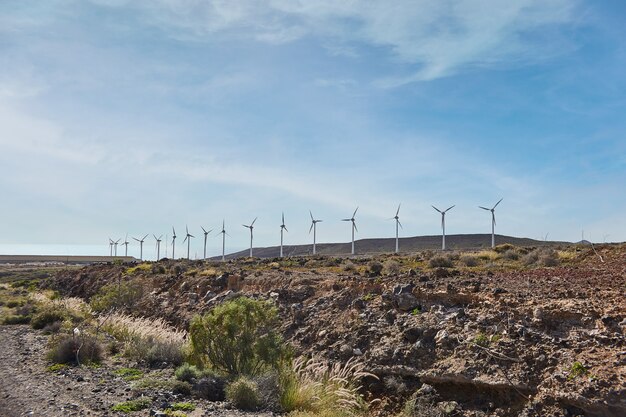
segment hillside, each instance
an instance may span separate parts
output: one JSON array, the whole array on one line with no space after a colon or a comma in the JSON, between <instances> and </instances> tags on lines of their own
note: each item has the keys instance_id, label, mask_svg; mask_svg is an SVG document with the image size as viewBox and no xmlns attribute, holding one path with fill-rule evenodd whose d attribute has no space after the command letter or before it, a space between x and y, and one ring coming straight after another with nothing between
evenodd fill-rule
<instances>
[{"instance_id":1,"label":"hillside","mask_svg":"<svg viewBox=\"0 0 626 417\"><path fill-rule=\"evenodd\" d=\"M456 234L446 236L446 248L452 250L468 250L489 248L491 244L491 234ZM399 245L401 253L407 253L425 250L437 250L441 248L441 234L431 236L420 236L400 238ZM395 248L395 238L375 238L355 240L355 250L357 254L393 253ZM571 244L570 242L547 241L541 241L528 238L521 238L496 234L496 244L502 244L507 243L512 245L529 247L535 246ZM318 243L315 248L318 255L343 256L351 254L351 242L345 243ZM283 252L285 256L303 256L312 254L312 243L304 245L284 245ZM280 250L279 245L269 247L259 247L253 248L253 256L260 258L274 258L279 256ZM227 259L234 259L249 256L249 249L225 255ZM221 257L214 257L210 259L221 259Z\"/></svg>"}]
</instances>

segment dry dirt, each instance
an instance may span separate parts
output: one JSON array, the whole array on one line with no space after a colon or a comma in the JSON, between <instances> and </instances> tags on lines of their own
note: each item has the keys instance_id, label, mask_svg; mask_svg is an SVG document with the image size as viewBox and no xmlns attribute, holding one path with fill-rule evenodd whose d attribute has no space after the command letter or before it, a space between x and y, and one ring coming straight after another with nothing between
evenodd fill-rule
<instances>
[{"instance_id":1,"label":"dry dirt","mask_svg":"<svg viewBox=\"0 0 626 417\"><path fill-rule=\"evenodd\" d=\"M377 257L378 261L422 265L380 277L364 272L373 259L353 258L354 270L342 267L346 261L329 258L300 258L281 263L276 260L242 260L225 264L166 260L152 266L152 270L129 273L126 265L102 265L60 273L46 284L68 295L89 298L104 284L121 279L139 280L145 284L148 295L129 309L128 313L164 317L172 324L184 329L192 315L206 311L222 301L243 295L275 300L280 309L283 336L302 354L313 354L341 362L357 355L378 378L363 381L367 399L379 399L372 413L386 415L396 412L417 389L424 400L449 410L449 416L626 416L626 245L600 247L597 254L587 248L561 267L529 268L486 265L475 268L430 269L414 257ZM38 379L50 380L40 359L42 341L28 340L30 331L2 328L2 405L12 403L28 408L30 395L37 399L32 406L42 407L54 398L56 410L85 401L82 397L97 397L106 404L125 392L95 395L89 388L68 392L62 381L40 389ZM101 414L100 402L88 402L87 410ZM19 386L16 396L6 389L5 380ZM27 340L21 348L12 340L21 333ZM22 358L30 354L32 365ZM19 376L28 371L31 377ZM20 388L30 382L30 388Z\"/></svg>"}]
</instances>

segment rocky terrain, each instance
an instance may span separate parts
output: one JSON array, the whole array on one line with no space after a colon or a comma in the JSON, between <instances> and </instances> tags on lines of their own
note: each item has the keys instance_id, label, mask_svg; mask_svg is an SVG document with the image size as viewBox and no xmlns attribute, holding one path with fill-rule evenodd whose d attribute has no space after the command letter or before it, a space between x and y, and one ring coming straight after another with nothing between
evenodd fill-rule
<instances>
[{"instance_id":1,"label":"rocky terrain","mask_svg":"<svg viewBox=\"0 0 626 417\"><path fill-rule=\"evenodd\" d=\"M185 329L192 315L203 312L222 302L242 295L274 300L280 309L282 333L299 354L312 354L343 362L357 356L377 378L363 380L363 390L368 400L374 400L371 411L374 415L396 415L409 398L438 411L428 415L490 416L626 416L626 245L608 245L598 248L568 248L558 253L558 266L547 267L522 262L533 249L517 248L501 253L450 254L442 261L428 251L408 256L357 257L350 259L334 258L244 259L222 263L166 260L130 270L131 265L96 265L76 270L62 271L42 284L69 296L89 298L108 282L137 281L146 288L144 297L127 309L130 314L165 318L170 324ZM469 262L466 257L473 256L478 262Z\"/></svg>"}]
</instances>

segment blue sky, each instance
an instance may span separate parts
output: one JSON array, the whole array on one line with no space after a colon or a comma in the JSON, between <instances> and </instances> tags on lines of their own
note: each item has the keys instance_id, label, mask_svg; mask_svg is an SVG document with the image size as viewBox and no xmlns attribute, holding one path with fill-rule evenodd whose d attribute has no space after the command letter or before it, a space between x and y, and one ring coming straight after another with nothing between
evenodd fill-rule
<instances>
[{"instance_id":1,"label":"blue sky","mask_svg":"<svg viewBox=\"0 0 626 417\"><path fill-rule=\"evenodd\" d=\"M200 237L200 225L217 230L226 219L231 251L247 246L248 231L241 226L258 216L254 245L266 246L278 244L281 211L285 212L289 232L286 243L310 242L308 210L325 220L318 229L319 241L348 241L350 226L337 220L349 216L358 204L358 238L392 236L394 211L400 201L404 236L440 233L438 215L430 206L456 205L447 218L447 233L489 233L490 215L477 208L504 199L497 211L498 234L579 241L582 228L592 241L626 241L626 36L624 3L562 0L374 1L48 0L0 1L0 185L2 224L0 251L41 250L19 245L56 245L78 253L82 244L107 252L107 237L169 233L173 224L181 236L186 223ZM209 237L209 252L219 252L220 238ZM194 252L202 250L200 239L194 240Z\"/></svg>"}]
</instances>

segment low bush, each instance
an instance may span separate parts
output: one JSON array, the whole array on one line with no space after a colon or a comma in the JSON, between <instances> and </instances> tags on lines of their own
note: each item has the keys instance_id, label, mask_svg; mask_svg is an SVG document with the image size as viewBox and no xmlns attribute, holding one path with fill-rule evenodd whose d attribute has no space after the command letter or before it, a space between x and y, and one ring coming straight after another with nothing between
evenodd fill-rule
<instances>
[{"instance_id":1,"label":"low bush","mask_svg":"<svg viewBox=\"0 0 626 417\"><path fill-rule=\"evenodd\" d=\"M66 312L60 309L56 308L46 308L41 311L34 314L31 320L31 325L33 329L41 329L56 322L63 322L67 316Z\"/></svg>"},{"instance_id":2,"label":"low bush","mask_svg":"<svg viewBox=\"0 0 626 417\"><path fill-rule=\"evenodd\" d=\"M22 315L8 315L2 319L2 324L9 325L28 324L31 320L31 316L27 315L26 316Z\"/></svg>"},{"instance_id":3,"label":"low bush","mask_svg":"<svg viewBox=\"0 0 626 417\"><path fill-rule=\"evenodd\" d=\"M377 261L371 261L368 265L368 271L371 275L376 276L380 275L383 270L383 264Z\"/></svg>"},{"instance_id":4,"label":"low bush","mask_svg":"<svg viewBox=\"0 0 626 417\"><path fill-rule=\"evenodd\" d=\"M138 398L140 399L131 400L119 403L112 406L111 410L125 413L129 413L146 409L151 406L152 402L149 398Z\"/></svg>"},{"instance_id":5,"label":"low bush","mask_svg":"<svg viewBox=\"0 0 626 417\"><path fill-rule=\"evenodd\" d=\"M258 390L256 383L255 383L246 377L240 377L227 386L225 391L226 393L226 399L235 407L241 410L254 411L260 406L260 402Z\"/></svg>"},{"instance_id":6,"label":"low bush","mask_svg":"<svg viewBox=\"0 0 626 417\"><path fill-rule=\"evenodd\" d=\"M543 266L548 267L558 266L560 262L558 255L556 251L550 248L538 248L525 255L522 260L522 263L528 266L535 265Z\"/></svg>"},{"instance_id":7,"label":"low bush","mask_svg":"<svg viewBox=\"0 0 626 417\"><path fill-rule=\"evenodd\" d=\"M194 406L196 405L186 402L176 402L178 403L174 403L169 407L171 410L178 411L194 411L196 407Z\"/></svg>"},{"instance_id":8,"label":"low bush","mask_svg":"<svg viewBox=\"0 0 626 417\"><path fill-rule=\"evenodd\" d=\"M201 372L195 365L191 365L185 362L184 364L177 368L175 372L176 378L181 381L191 382L196 379L200 378Z\"/></svg>"},{"instance_id":9,"label":"low bush","mask_svg":"<svg viewBox=\"0 0 626 417\"><path fill-rule=\"evenodd\" d=\"M97 294L92 297L90 301L90 305L93 310L97 312L103 312L112 310L129 308L139 301L143 295L144 291L143 285L137 281L124 281L126 282L108 284L100 288Z\"/></svg>"},{"instance_id":10,"label":"low bush","mask_svg":"<svg viewBox=\"0 0 626 417\"><path fill-rule=\"evenodd\" d=\"M519 253L514 249L509 249L509 250L502 252L500 256L502 259L514 261L514 260L518 260L520 257Z\"/></svg>"},{"instance_id":11,"label":"low bush","mask_svg":"<svg viewBox=\"0 0 626 417\"><path fill-rule=\"evenodd\" d=\"M397 275L400 271L400 263L397 261L392 259L388 259L390 260L385 261L383 267L383 268L385 275Z\"/></svg>"},{"instance_id":12,"label":"low bush","mask_svg":"<svg viewBox=\"0 0 626 417\"><path fill-rule=\"evenodd\" d=\"M494 251L498 253L503 253L515 249L515 246L511 244L507 243L503 244L497 245L493 249Z\"/></svg>"},{"instance_id":13,"label":"low bush","mask_svg":"<svg viewBox=\"0 0 626 417\"><path fill-rule=\"evenodd\" d=\"M204 316L196 316L192 319L189 332L190 340L190 358L193 363L204 368L209 367L217 371L230 375L257 375L268 369L277 368L278 364L288 353L282 339L276 330L278 315L278 309L270 302L241 297L218 306Z\"/></svg>"},{"instance_id":14,"label":"low bush","mask_svg":"<svg viewBox=\"0 0 626 417\"><path fill-rule=\"evenodd\" d=\"M470 255L462 255L459 259L460 262L464 265L468 267L474 267L479 265L480 261L478 257Z\"/></svg>"},{"instance_id":15,"label":"low bush","mask_svg":"<svg viewBox=\"0 0 626 417\"><path fill-rule=\"evenodd\" d=\"M95 337L84 334L79 336L67 335L63 335L51 340L51 347L48 354L48 358L54 363L71 364L79 364L99 363L102 358L102 347Z\"/></svg>"},{"instance_id":16,"label":"low bush","mask_svg":"<svg viewBox=\"0 0 626 417\"><path fill-rule=\"evenodd\" d=\"M115 370L113 373L114 375L122 377L125 381L132 381L140 379L143 375L143 373L141 370L134 368L122 368Z\"/></svg>"},{"instance_id":17,"label":"low bush","mask_svg":"<svg viewBox=\"0 0 626 417\"><path fill-rule=\"evenodd\" d=\"M429 266L432 268L452 268L454 265L452 259L448 256L439 255L431 258L430 258L429 262Z\"/></svg>"},{"instance_id":18,"label":"low bush","mask_svg":"<svg viewBox=\"0 0 626 417\"><path fill-rule=\"evenodd\" d=\"M356 267L354 263L350 261L345 261L342 265L341 267L343 271L348 272L352 272L356 270Z\"/></svg>"}]
</instances>

